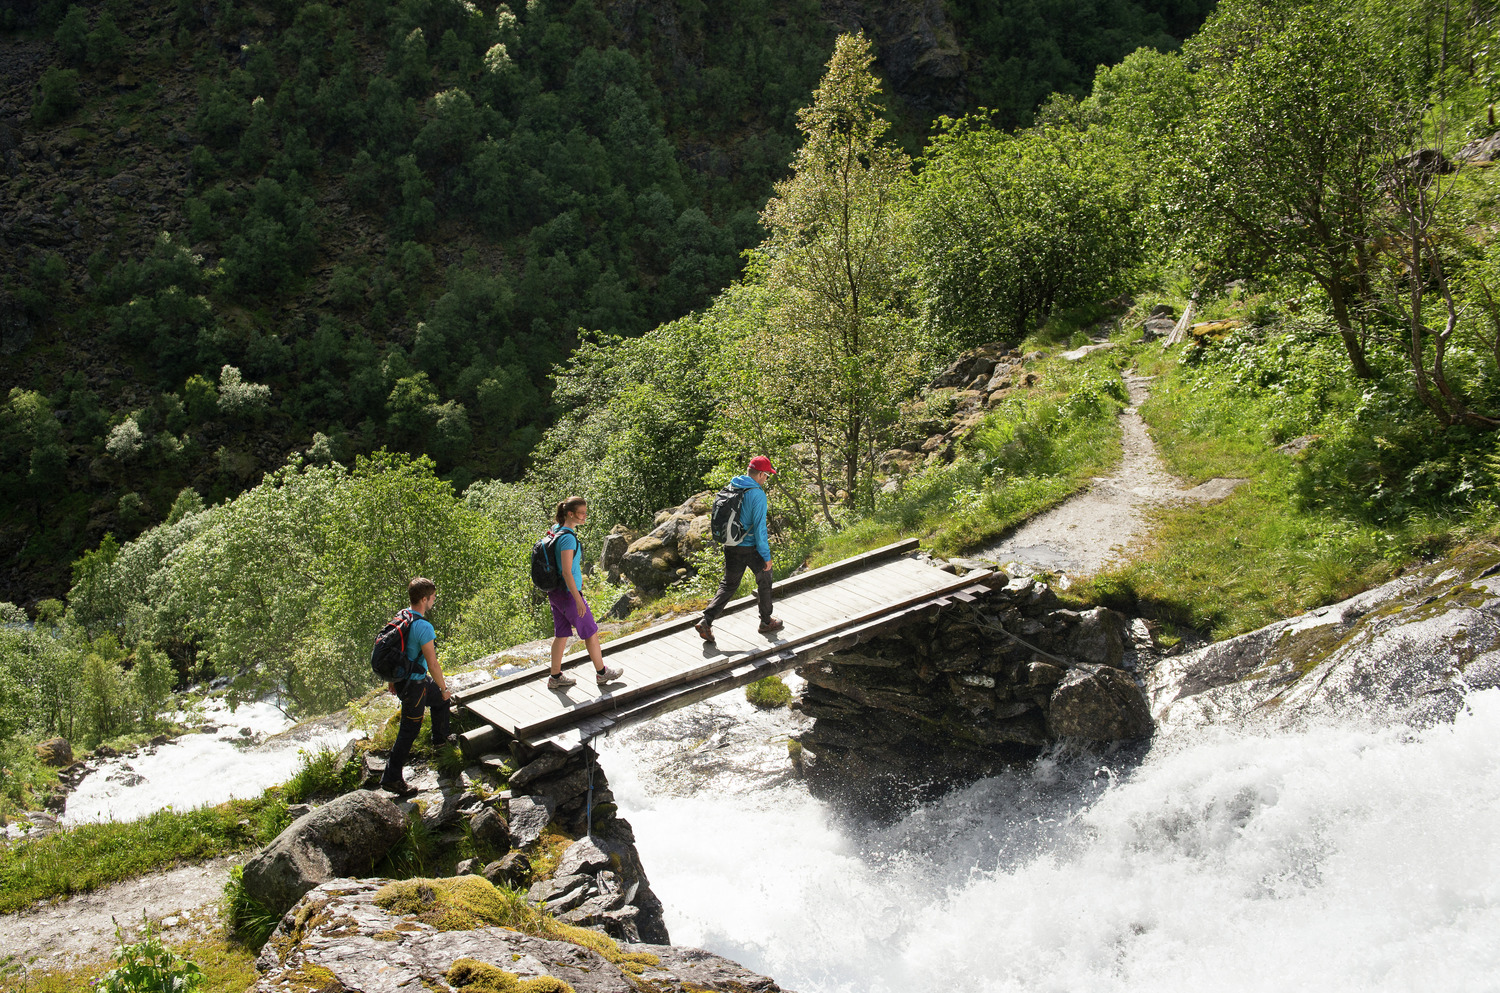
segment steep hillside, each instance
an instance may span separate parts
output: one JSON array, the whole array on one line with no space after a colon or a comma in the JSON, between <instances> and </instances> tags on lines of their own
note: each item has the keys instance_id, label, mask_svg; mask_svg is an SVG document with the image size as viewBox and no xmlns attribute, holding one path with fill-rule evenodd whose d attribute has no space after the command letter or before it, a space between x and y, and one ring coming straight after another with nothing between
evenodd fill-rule
<instances>
[{"instance_id":1,"label":"steep hillside","mask_svg":"<svg viewBox=\"0 0 1500 993\"><path fill-rule=\"evenodd\" d=\"M1095 60L1117 58L1140 43L1169 46L1207 13L1206 1L1127 2L1077 17L1031 1L1002 5L771 0L479 4L456 0L336 0L330 3L134 0L79 5L14 3L0 17L0 502L0 598L30 604L68 588L68 562L108 531L124 538L165 517L186 486L212 500L237 492L297 451L344 461L382 446L429 454L453 484L518 473L552 414L548 375L586 328L633 335L702 305L739 272L740 252L761 240L757 212L796 148L795 110L807 101L838 31L863 27L876 39L895 117L914 144L936 114L960 114L987 100L1004 120L1023 121L1040 97L1058 86L1086 88ZM1054 67L1034 95L994 99L1043 44Z\"/></svg>"}]
</instances>

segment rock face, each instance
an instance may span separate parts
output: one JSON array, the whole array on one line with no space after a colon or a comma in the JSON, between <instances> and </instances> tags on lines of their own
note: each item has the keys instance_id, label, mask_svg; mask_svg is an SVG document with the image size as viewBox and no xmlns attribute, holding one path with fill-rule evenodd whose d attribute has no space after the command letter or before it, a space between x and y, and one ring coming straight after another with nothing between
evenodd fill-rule
<instances>
[{"instance_id":1,"label":"rock face","mask_svg":"<svg viewBox=\"0 0 1500 993\"><path fill-rule=\"evenodd\" d=\"M591 948L496 927L441 932L429 924L394 915L375 905L374 898L384 880L332 879L314 889L283 919L258 959L261 976L254 989L258 993L277 993L289 989L346 990L367 993L409 993L414 990L453 991L445 976L457 960L465 958L492 965L523 980L552 975L580 993L633 993L645 989L671 993L708 991L774 993L782 989L771 979L750 972L725 959L697 949L648 944L622 944L623 952L656 956L658 963L632 975Z\"/></svg>"},{"instance_id":2,"label":"rock face","mask_svg":"<svg viewBox=\"0 0 1500 993\"><path fill-rule=\"evenodd\" d=\"M367 874L404 835L407 819L400 808L382 794L364 789L343 795L298 819L244 866L243 882L249 894L273 912L284 912L315 886L337 877Z\"/></svg>"},{"instance_id":3,"label":"rock face","mask_svg":"<svg viewBox=\"0 0 1500 993\"><path fill-rule=\"evenodd\" d=\"M619 571L644 593L655 593L693 573L693 558L710 539L709 516L714 493L707 491L695 495L679 507L657 512L653 529L644 536L630 543L619 562Z\"/></svg>"},{"instance_id":4,"label":"rock face","mask_svg":"<svg viewBox=\"0 0 1500 993\"><path fill-rule=\"evenodd\" d=\"M1153 712L1163 733L1210 723L1249 723L1273 729L1295 728L1320 719L1392 721L1421 726L1450 719L1461 709L1465 692L1500 686L1500 549L1482 546L1413 572L1347 600L1156 664L1146 679Z\"/></svg>"},{"instance_id":5,"label":"rock face","mask_svg":"<svg viewBox=\"0 0 1500 993\"><path fill-rule=\"evenodd\" d=\"M622 940L669 944L662 904L651 889L629 822L616 816L616 805L604 771L588 748L574 753L547 751L527 757L510 779L511 793L507 808L512 843L519 849L535 841L549 825L576 839L563 855L551 879L534 884L530 897L570 923L598 928Z\"/></svg>"},{"instance_id":6,"label":"rock face","mask_svg":"<svg viewBox=\"0 0 1500 993\"><path fill-rule=\"evenodd\" d=\"M834 654L800 670L808 684L799 706L817 722L801 739L803 772L814 794L876 812L965 783L1033 757L1058 739L1103 743L1149 737L1153 731L1145 698L1134 677L1124 669L1126 624L1122 616L1102 608L1081 612L1062 608L1046 585L1019 578L972 604L954 606L849 651Z\"/></svg>"}]
</instances>

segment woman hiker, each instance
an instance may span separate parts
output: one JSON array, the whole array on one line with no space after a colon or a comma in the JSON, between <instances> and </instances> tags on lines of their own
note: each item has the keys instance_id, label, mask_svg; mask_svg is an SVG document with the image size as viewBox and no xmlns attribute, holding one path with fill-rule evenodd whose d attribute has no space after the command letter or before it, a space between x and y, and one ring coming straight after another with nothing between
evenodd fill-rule
<instances>
[{"instance_id":1,"label":"woman hiker","mask_svg":"<svg viewBox=\"0 0 1500 993\"><path fill-rule=\"evenodd\" d=\"M623 669L605 666L600 650L597 624L580 590L582 579L581 561L583 552L575 530L586 521L588 508L584 497L573 496L558 504L555 515L556 523L548 531L557 536L554 547L558 554L562 584L548 593L554 624L554 638L551 649L551 666L547 686L548 690L562 690L577 684L575 679L561 672L561 664L570 635L574 634L583 639L595 669L597 684L601 687L620 679Z\"/></svg>"}]
</instances>

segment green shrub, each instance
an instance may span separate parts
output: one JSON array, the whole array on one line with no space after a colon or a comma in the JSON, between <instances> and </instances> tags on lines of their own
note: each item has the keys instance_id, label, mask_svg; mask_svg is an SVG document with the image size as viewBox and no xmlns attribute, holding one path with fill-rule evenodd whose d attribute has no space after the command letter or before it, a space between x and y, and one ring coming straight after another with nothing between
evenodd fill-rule
<instances>
[{"instance_id":1,"label":"green shrub","mask_svg":"<svg viewBox=\"0 0 1500 993\"><path fill-rule=\"evenodd\" d=\"M143 936L137 942L126 942L124 927L116 924L116 936L119 943L112 956L118 965L101 977L96 988L99 993L195 993L202 989L203 975L197 964L181 957L163 944L156 929L143 917Z\"/></svg>"},{"instance_id":2,"label":"green shrub","mask_svg":"<svg viewBox=\"0 0 1500 993\"><path fill-rule=\"evenodd\" d=\"M50 125L65 118L83 104L79 91L79 76L77 70L49 67L41 76L38 93L32 108L33 117L38 124L45 126Z\"/></svg>"},{"instance_id":3,"label":"green shrub","mask_svg":"<svg viewBox=\"0 0 1500 993\"><path fill-rule=\"evenodd\" d=\"M119 27L110 11L106 9L100 13L93 30L89 33L86 40L88 62L91 68L104 73L116 72L120 68L127 43L127 38Z\"/></svg>"},{"instance_id":4,"label":"green shrub","mask_svg":"<svg viewBox=\"0 0 1500 993\"><path fill-rule=\"evenodd\" d=\"M82 66L87 56L87 42L88 28L87 13L83 7L75 4L69 6L66 14L55 31L53 37L63 61L75 66Z\"/></svg>"},{"instance_id":5,"label":"green shrub","mask_svg":"<svg viewBox=\"0 0 1500 993\"><path fill-rule=\"evenodd\" d=\"M305 802L311 799L327 799L341 795L358 787L360 779L360 765L355 758L341 765L338 761L339 753L325 747L315 753L299 752L300 762L299 768L281 789L283 799L288 804Z\"/></svg>"}]
</instances>

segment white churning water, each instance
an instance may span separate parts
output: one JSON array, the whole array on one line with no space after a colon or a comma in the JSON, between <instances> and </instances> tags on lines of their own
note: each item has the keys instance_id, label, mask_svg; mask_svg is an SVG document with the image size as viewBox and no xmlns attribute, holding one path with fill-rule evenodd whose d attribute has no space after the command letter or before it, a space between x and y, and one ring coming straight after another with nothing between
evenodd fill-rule
<instances>
[{"instance_id":1,"label":"white churning water","mask_svg":"<svg viewBox=\"0 0 1500 993\"><path fill-rule=\"evenodd\" d=\"M843 823L794 780L767 774L785 766L785 733L731 695L600 742L601 763L630 822L675 943L707 947L802 993L950 993L954 991L1150 992L1500 990L1500 689L1476 694L1456 723L1426 730L1331 728L1265 737L1209 729L1157 744L1139 766L1107 772L1095 762L1043 760L1028 772L989 779L919 808L893 826L878 828ZM670 740L682 730L698 740Z\"/></svg>"},{"instance_id":2,"label":"white churning water","mask_svg":"<svg viewBox=\"0 0 1500 993\"><path fill-rule=\"evenodd\" d=\"M134 820L168 806L187 809L260 794L266 788L286 782L300 767L302 752L315 753L324 748L338 749L360 733L330 728L248 744L238 731L248 727L256 740L284 732L295 726L276 706L263 702L242 704L232 712L217 699L203 708L202 719L222 726L216 734L186 734L156 748L152 755L147 748L132 756L103 761L68 797L63 824Z\"/></svg>"}]
</instances>

